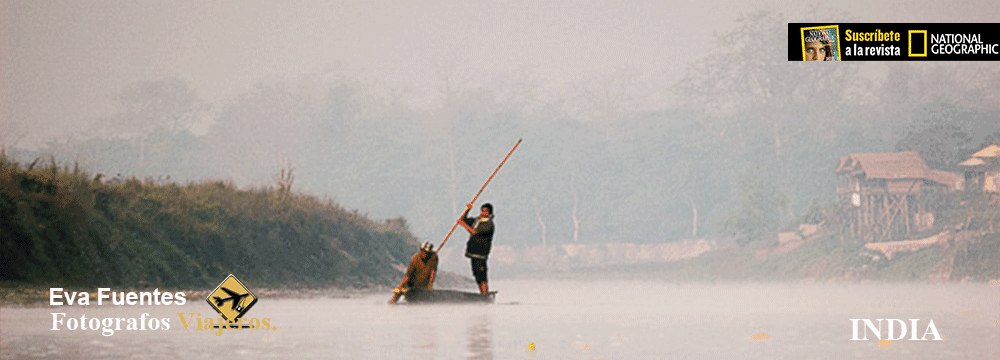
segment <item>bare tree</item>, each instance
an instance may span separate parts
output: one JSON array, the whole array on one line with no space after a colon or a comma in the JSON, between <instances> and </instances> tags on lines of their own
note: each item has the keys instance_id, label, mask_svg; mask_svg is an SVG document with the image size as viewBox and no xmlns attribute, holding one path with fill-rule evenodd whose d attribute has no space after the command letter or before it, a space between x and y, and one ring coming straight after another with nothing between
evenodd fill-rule
<instances>
[{"instance_id":1,"label":"bare tree","mask_svg":"<svg viewBox=\"0 0 1000 360\"><path fill-rule=\"evenodd\" d=\"M121 117L117 118L118 123L110 124L117 133L127 136L141 136L157 129L164 129L171 133L179 131L191 125L197 118L198 113L207 108L206 104L186 82L175 77L171 77L153 81L141 81L133 83L125 87L119 96L119 101L124 110Z\"/></svg>"},{"instance_id":2,"label":"bare tree","mask_svg":"<svg viewBox=\"0 0 1000 360\"><path fill-rule=\"evenodd\" d=\"M101 124L99 131L106 136L128 138L134 141L139 153L137 168L141 170L144 166L147 141L153 132L162 131L172 135L192 125L203 111L207 110L208 106L185 81L174 77L151 81L139 81L126 86L118 98L123 111Z\"/></svg>"},{"instance_id":3,"label":"bare tree","mask_svg":"<svg viewBox=\"0 0 1000 360\"><path fill-rule=\"evenodd\" d=\"M286 156L282 156L281 165L278 177L275 179L278 186L278 195L285 199L291 192L295 180L293 173L294 168L291 163L290 159Z\"/></svg>"},{"instance_id":4,"label":"bare tree","mask_svg":"<svg viewBox=\"0 0 1000 360\"><path fill-rule=\"evenodd\" d=\"M537 222L539 223L541 234L540 233L542 245L544 247L548 246L547 245L547 228L545 223L541 215L542 206L540 205L537 197L533 197L532 199L535 210L535 214Z\"/></svg>"},{"instance_id":5,"label":"bare tree","mask_svg":"<svg viewBox=\"0 0 1000 360\"><path fill-rule=\"evenodd\" d=\"M579 243L579 234L581 221L580 206L580 196L576 184L576 177L575 172L571 177L569 184L570 191L573 199L573 205L571 209L571 216L573 224L572 239L574 243Z\"/></svg>"}]
</instances>

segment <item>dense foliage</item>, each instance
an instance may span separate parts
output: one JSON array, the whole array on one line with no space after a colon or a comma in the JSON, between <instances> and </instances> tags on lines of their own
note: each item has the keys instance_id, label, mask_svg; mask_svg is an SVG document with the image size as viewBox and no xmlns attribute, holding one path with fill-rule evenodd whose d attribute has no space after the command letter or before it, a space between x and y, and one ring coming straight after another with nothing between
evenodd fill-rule
<instances>
[{"instance_id":1,"label":"dense foliage","mask_svg":"<svg viewBox=\"0 0 1000 360\"><path fill-rule=\"evenodd\" d=\"M402 218L378 222L331 202L293 193L286 187L243 190L225 182L208 182L183 185L126 179L105 179L100 175L93 176L79 169L60 168L52 159L45 166L36 161L26 166L0 155L0 259L0 280L72 286L98 285L109 286L193 287L214 285L231 272L260 286L357 286L390 285L402 275L393 265L406 262L417 244Z\"/></svg>"}]
</instances>

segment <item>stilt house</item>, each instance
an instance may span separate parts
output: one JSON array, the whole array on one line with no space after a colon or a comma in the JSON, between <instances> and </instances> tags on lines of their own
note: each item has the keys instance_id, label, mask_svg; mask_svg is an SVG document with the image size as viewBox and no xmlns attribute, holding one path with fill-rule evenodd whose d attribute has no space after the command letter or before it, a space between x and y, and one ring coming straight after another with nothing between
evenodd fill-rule
<instances>
[{"instance_id":1,"label":"stilt house","mask_svg":"<svg viewBox=\"0 0 1000 360\"><path fill-rule=\"evenodd\" d=\"M935 206L927 201L929 194L956 191L964 185L962 175L929 169L917 152L909 151L894 153L858 153L841 157L834 172L839 176L837 192L840 203L848 210L852 232L865 242L875 242L897 240L919 231L933 227Z\"/></svg>"}]
</instances>

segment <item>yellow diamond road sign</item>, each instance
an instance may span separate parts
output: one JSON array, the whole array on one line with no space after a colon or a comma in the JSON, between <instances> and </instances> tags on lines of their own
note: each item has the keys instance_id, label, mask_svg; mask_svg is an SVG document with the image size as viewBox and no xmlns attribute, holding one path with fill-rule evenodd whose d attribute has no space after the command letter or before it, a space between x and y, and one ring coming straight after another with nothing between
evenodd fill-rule
<instances>
[{"instance_id":1,"label":"yellow diamond road sign","mask_svg":"<svg viewBox=\"0 0 1000 360\"><path fill-rule=\"evenodd\" d=\"M241 317L256 303L257 299L255 295L245 286L234 275L230 274L208 297L206 300L225 320L231 322Z\"/></svg>"}]
</instances>

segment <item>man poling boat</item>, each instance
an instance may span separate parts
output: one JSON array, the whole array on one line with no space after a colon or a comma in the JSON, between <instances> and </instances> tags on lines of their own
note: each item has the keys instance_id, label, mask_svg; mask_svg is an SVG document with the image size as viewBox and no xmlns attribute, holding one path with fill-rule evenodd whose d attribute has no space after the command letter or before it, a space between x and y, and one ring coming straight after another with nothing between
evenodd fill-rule
<instances>
[{"instance_id":1,"label":"man poling boat","mask_svg":"<svg viewBox=\"0 0 1000 360\"><path fill-rule=\"evenodd\" d=\"M444 247L456 227L460 224L470 233L470 239L467 245L466 255L472 259L473 274L476 278L479 294L448 290L433 290L433 280L437 265L435 252L434 272L432 270L428 285L424 288L417 288L408 284L412 280L410 268L398 287L393 290L393 296L389 301L390 305L396 303L401 296L406 298L408 302L414 302L425 301L429 302L448 301L452 302L471 301L492 301L496 292L489 292L486 280L486 261L491 245L494 227L492 221L492 205L486 203L481 209L479 220L465 217L483 191L521 142L520 138L514 146L500 163L467 206L461 217L455 223L442 242L437 251ZM425 243L420 252L411 259L411 267L415 266L413 261L424 252L424 247L430 243ZM425 261L425 265L415 264L418 267L430 264Z\"/></svg>"},{"instance_id":2,"label":"man poling boat","mask_svg":"<svg viewBox=\"0 0 1000 360\"><path fill-rule=\"evenodd\" d=\"M471 261L472 272L481 294L488 294L487 271L487 259L491 249L493 235L495 228L493 220L493 208L491 204L487 203L481 206L479 217L466 217L474 204L470 203L466 207L464 212L458 223L464 227L470 234L465 254Z\"/></svg>"}]
</instances>

